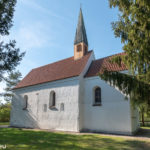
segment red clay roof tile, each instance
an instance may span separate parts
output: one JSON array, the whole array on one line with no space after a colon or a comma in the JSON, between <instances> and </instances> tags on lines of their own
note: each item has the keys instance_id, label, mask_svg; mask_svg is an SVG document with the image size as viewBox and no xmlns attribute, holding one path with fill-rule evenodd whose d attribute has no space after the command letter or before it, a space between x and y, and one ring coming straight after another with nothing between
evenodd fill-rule
<instances>
[{"instance_id":1,"label":"red clay roof tile","mask_svg":"<svg viewBox=\"0 0 150 150\"><path fill-rule=\"evenodd\" d=\"M126 66L122 63L120 67L118 64L114 63L112 65L112 62L111 64L109 60L114 56L116 55L114 55L112 56L106 57L101 59L95 60L93 61L88 71L85 76L85 77L89 77L96 76L100 73L103 73L103 70L104 68L108 70L109 71L121 71L128 70ZM118 55L125 55L125 53L118 53L120 54L115 54Z\"/></svg>"},{"instance_id":2,"label":"red clay roof tile","mask_svg":"<svg viewBox=\"0 0 150 150\"><path fill-rule=\"evenodd\" d=\"M48 82L64 79L72 77L79 76L84 68L88 60L91 55L92 51L89 51L84 57L78 60L74 60L74 57L71 57L54 63L50 64L34 69L18 84L17 85L14 89L22 88L24 87L31 86Z\"/></svg>"}]
</instances>

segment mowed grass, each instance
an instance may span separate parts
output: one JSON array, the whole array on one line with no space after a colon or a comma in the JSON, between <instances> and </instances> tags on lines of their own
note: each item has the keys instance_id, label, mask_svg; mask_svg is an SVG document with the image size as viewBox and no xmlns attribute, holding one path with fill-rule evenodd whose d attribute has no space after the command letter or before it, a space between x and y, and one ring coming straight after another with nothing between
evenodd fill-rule
<instances>
[{"instance_id":1,"label":"mowed grass","mask_svg":"<svg viewBox=\"0 0 150 150\"><path fill-rule=\"evenodd\" d=\"M9 122L0 122L0 125L9 125Z\"/></svg>"},{"instance_id":2,"label":"mowed grass","mask_svg":"<svg viewBox=\"0 0 150 150\"><path fill-rule=\"evenodd\" d=\"M39 131L35 131L18 129L8 128L0 128L0 145L5 145L6 143L7 149L5 150L150 150L150 141L145 141L131 140L123 138L118 137L102 136L98 134L77 135L68 134L62 133L58 133Z\"/></svg>"},{"instance_id":3,"label":"mowed grass","mask_svg":"<svg viewBox=\"0 0 150 150\"><path fill-rule=\"evenodd\" d=\"M142 129L146 129L150 130L150 127L141 127Z\"/></svg>"}]
</instances>

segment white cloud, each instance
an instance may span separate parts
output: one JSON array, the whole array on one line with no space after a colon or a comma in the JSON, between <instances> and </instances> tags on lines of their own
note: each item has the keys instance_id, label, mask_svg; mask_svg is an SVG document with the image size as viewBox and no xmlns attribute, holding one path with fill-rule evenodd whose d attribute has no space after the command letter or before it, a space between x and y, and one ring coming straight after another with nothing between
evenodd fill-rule
<instances>
[{"instance_id":1,"label":"white cloud","mask_svg":"<svg viewBox=\"0 0 150 150\"><path fill-rule=\"evenodd\" d=\"M29 7L31 7L33 9L38 10L38 12L40 12L46 15L58 18L58 19L62 19L63 20L71 23L72 22L68 19L53 12L48 9L43 7L37 3L37 0L36 1L35 3L35 0L20 0L21 3L28 6Z\"/></svg>"},{"instance_id":2,"label":"white cloud","mask_svg":"<svg viewBox=\"0 0 150 150\"><path fill-rule=\"evenodd\" d=\"M52 38L55 36L49 36L52 35L51 30L51 28L47 29L46 29L45 25L37 21L33 22L35 23L26 22L22 22L20 26L16 29L13 29L10 35L8 36L4 36L0 38L0 42L1 41L9 42L9 40L16 40L17 44L17 48L18 47L23 51L30 50L34 48L41 48L47 45L49 46L56 45L52 42Z\"/></svg>"},{"instance_id":3,"label":"white cloud","mask_svg":"<svg viewBox=\"0 0 150 150\"><path fill-rule=\"evenodd\" d=\"M24 24L24 23L20 26L18 30L15 30L13 34L15 36L13 36L16 40L18 45L20 46L18 47L25 49L40 48L47 44L48 43L50 39L48 38L51 38L47 36L44 30L45 30L45 26L42 24L37 22L33 24Z\"/></svg>"}]
</instances>

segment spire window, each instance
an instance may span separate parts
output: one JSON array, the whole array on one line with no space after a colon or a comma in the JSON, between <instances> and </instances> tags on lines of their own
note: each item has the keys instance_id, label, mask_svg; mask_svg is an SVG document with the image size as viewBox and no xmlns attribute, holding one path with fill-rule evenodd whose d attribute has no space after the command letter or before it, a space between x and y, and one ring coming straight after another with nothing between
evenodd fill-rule
<instances>
[{"instance_id":1,"label":"spire window","mask_svg":"<svg viewBox=\"0 0 150 150\"><path fill-rule=\"evenodd\" d=\"M79 45L77 47L77 52L78 52L82 51L82 47L83 46Z\"/></svg>"}]
</instances>

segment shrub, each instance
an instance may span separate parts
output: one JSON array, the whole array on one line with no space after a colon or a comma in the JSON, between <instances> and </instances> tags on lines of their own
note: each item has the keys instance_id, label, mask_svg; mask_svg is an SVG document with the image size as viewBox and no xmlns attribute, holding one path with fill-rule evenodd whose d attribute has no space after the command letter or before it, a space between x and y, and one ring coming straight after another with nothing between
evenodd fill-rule
<instances>
[{"instance_id":1,"label":"shrub","mask_svg":"<svg viewBox=\"0 0 150 150\"><path fill-rule=\"evenodd\" d=\"M10 109L11 107L9 103L5 104L1 104L0 107L0 122L9 122L10 118Z\"/></svg>"}]
</instances>

